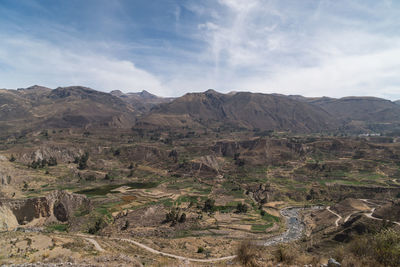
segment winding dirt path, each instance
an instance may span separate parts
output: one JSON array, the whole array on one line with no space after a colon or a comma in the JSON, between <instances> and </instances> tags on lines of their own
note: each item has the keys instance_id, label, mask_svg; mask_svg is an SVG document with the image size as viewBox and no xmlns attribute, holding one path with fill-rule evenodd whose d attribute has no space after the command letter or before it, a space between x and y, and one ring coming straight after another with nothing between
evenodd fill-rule
<instances>
[{"instance_id":1,"label":"winding dirt path","mask_svg":"<svg viewBox=\"0 0 400 267\"><path fill-rule=\"evenodd\" d=\"M346 217L345 216L344 223L348 221L352 215L356 214L358 211L351 213L347 216Z\"/></svg>"},{"instance_id":2,"label":"winding dirt path","mask_svg":"<svg viewBox=\"0 0 400 267\"><path fill-rule=\"evenodd\" d=\"M105 251L94 238L106 238L110 240L122 241L130 243L135 245L151 253L160 255L172 258L186 262L190 262L209 263L228 260L232 260L238 256L234 255L216 258L206 259L199 259L186 257L168 253L157 250L150 247L134 240L126 238L116 238L95 236L83 234L76 234L76 236L83 237L95 246L96 250L103 252ZM283 233L279 235L274 237L268 242L264 241L263 245L265 246L276 245L274 244L284 243L298 239L301 235L304 227L301 227L300 218L298 211L301 209L297 208L287 208L280 211L282 215L286 220L286 224L288 229Z\"/></svg>"},{"instance_id":3,"label":"winding dirt path","mask_svg":"<svg viewBox=\"0 0 400 267\"><path fill-rule=\"evenodd\" d=\"M209 263L213 262L229 260L233 259L237 256L235 255L222 257L218 258L204 259L198 259L181 256L159 251L141 243L130 239L124 238L115 238L96 236L81 234L76 234L75 236L81 237L85 239L94 245L95 249L99 251L100 252L105 252L105 251L93 237L100 238L106 238L110 240L122 241L126 242L131 243L151 253L160 255L180 260L187 262L192 262Z\"/></svg>"},{"instance_id":4,"label":"winding dirt path","mask_svg":"<svg viewBox=\"0 0 400 267\"><path fill-rule=\"evenodd\" d=\"M373 216L373 214L376 208L372 208L370 212L371 213L365 213L364 215L369 218L372 219L376 220L383 221L383 219L376 217ZM395 224L400 225L400 222L394 221L389 221Z\"/></svg>"},{"instance_id":5,"label":"winding dirt path","mask_svg":"<svg viewBox=\"0 0 400 267\"><path fill-rule=\"evenodd\" d=\"M85 238L86 240L93 244L96 250L100 252L104 252L105 250L101 247L97 241L91 238Z\"/></svg>"},{"instance_id":6,"label":"winding dirt path","mask_svg":"<svg viewBox=\"0 0 400 267\"><path fill-rule=\"evenodd\" d=\"M369 213L364 213L364 215L368 218L376 220L382 221L383 219L376 217L373 216L374 210L375 212L376 207L373 208L372 207ZM358 199L368 204L372 204L372 205L380 207L381 205L376 204L369 201L367 200L369 199ZM394 221L389 221L391 222L400 226L400 222Z\"/></svg>"},{"instance_id":7,"label":"winding dirt path","mask_svg":"<svg viewBox=\"0 0 400 267\"><path fill-rule=\"evenodd\" d=\"M326 209L327 210L331 213L338 217L338 218L335 222L335 226L337 227L339 226L339 222L342 218L343 217L330 209L330 206L327 206Z\"/></svg>"},{"instance_id":8,"label":"winding dirt path","mask_svg":"<svg viewBox=\"0 0 400 267\"><path fill-rule=\"evenodd\" d=\"M92 244L93 244L96 250L100 252L105 252L105 251L96 240L91 237L95 237L94 236L82 234L75 234L75 236L81 237L88 241Z\"/></svg>"},{"instance_id":9,"label":"winding dirt path","mask_svg":"<svg viewBox=\"0 0 400 267\"><path fill-rule=\"evenodd\" d=\"M156 250L136 241L129 239L110 238L110 239L115 240L128 242L133 244L152 253L157 254L168 257L190 262L197 262L206 263L220 261L235 259L236 255L222 257L218 258L206 259L198 259L185 257L168 253L163 252Z\"/></svg>"}]
</instances>

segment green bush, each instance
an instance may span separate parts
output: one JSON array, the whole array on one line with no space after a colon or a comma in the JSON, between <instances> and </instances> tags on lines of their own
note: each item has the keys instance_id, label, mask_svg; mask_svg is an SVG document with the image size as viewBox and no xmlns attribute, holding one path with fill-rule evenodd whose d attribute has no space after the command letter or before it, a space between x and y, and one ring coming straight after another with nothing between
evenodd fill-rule
<instances>
[{"instance_id":1,"label":"green bush","mask_svg":"<svg viewBox=\"0 0 400 267\"><path fill-rule=\"evenodd\" d=\"M87 152L86 152L79 158L75 158L75 162L76 160L78 164L78 169L82 170L87 168L87 162L89 157L89 153Z\"/></svg>"}]
</instances>

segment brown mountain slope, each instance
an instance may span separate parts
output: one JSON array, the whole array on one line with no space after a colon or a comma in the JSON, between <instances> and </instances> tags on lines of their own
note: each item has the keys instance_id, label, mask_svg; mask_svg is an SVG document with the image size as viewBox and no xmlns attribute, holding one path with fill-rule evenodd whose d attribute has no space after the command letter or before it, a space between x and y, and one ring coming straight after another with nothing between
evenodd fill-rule
<instances>
[{"instance_id":1,"label":"brown mountain slope","mask_svg":"<svg viewBox=\"0 0 400 267\"><path fill-rule=\"evenodd\" d=\"M368 131L392 131L396 129L400 129L400 105L397 104L389 100L373 97L346 97L338 99L326 97L310 98L299 96L287 96L290 98L312 104L322 108L337 118L343 125L342 130L345 131L356 132L360 133Z\"/></svg>"},{"instance_id":2,"label":"brown mountain slope","mask_svg":"<svg viewBox=\"0 0 400 267\"><path fill-rule=\"evenodd\" d=\"M382 99L373 97L346 97L341 99L324 98L314 99L308 102L315 104L319 106L341 119L345 119L365 121L383 122L387 122L400 121L400 106L397 105L389 100Z\"/></svg>"},{"instance_id":3,"label":"brown mountain slope","mask_svg":"<svg viewBox=\"0 0 400 267\"><path fill-rule=\"evenodd\" d=\"M176 99L170 103L160 105L152 109L151 113L140 120L138 125L146 125L176 127L186 126L193 127L226 127L267 130L288 130L296 132L315 132L337 128L337 121L327 112L320 108L301 101L297 101L283 96L251 93L247 92L240 92L233 94L222 94L211 90L201 93L190 93Z\"/></svg>"},{"instance_id":4,"label":"brown mountain slope","mask_svg":"<svg viewBox=\"0 0 400 267\"><path fill-rule=\"evenodd\" d=\"M132 107L120 99L109 94L96 91L92 89L78 86L68 87L60 87L53 90L38 86L34 86L26 89L10 90L0 90L0 128L4 131L11 131L29 129L33 130L48 127L59 128L80 127L103 126L130 127L134 120Z\"/></svg>"}]
</instances>

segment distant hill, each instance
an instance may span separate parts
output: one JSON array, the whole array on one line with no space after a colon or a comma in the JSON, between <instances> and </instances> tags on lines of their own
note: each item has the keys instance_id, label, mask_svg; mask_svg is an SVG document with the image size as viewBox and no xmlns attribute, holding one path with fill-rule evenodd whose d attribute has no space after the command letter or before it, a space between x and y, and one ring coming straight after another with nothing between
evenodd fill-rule
<instances>
[{"instance_id":1,"label":"distant hill","mask_svg":"<svg viewBox=\"0 0 400 267\"><path fill-rule=\"evenodd\" d=\"M39 86L34 86L24 89L12 90L0 89L0 128L4 131L10 130L31 129L36 129L48 127L60 128L79 127L107 126L118 127L130 127L134 121L133 114L134 108L117 97L85 87L76 86L70 87L60 87L53 90L51 89Z\"/></svg>"},{"instance_id":2,"label":"distant hill","mask_svg":"<svg viewBox=\"0 0 400 267\"><path fill-rule=\"evenodd\" d=\"M285 96L263 94L244 92L239 92L232 94L222 94L213 90L209 90L203 93L189 93L176 99L171 102L154 107L150 113L139 121L139 125L147 125L169 127L180 127L184 126L195 127L224 127L267 130L287 130L297 132L315 132L334 129L339 126L336 119L327 112L321 108L302 101L297 101Z\"/></svg>"},{"instance_id":3,"label":"distant hill","mask_svg":"<svg viewBox=\"0 0 400 267\"><path fill-rule=\"evenodd\" d=\"M187 129L210 128L220 131L228 130L277 131L289 131L299 133L324 132L337 133L355 133L395 131L400 130L400 103L373 97L347 97L338 99L326 97L309 98L298 95L287 96L278 94L267 94L244 92L233 92L226 94L219 93L213 90L197 93L189 93L177 98L165 98L154 95L146 91L135 93L124 93L118 90L107 93L101 92L82 86L61 87L52 89L36 85L28 88L14 90L0 89L0 131L5 134L23 130L33 130L49 128L77 128L110 127L129 128L133 126L138 127Z\"/></svg>"},{"instance_id":4,"label":"distant hill","mask_svg":"<svg viewBox=\"0 0 400 267\"><path fill-rule=\"evenodd\" d=\"M118 97L125 102L130 104L135 107L136 111L143 112L147 112L153 107L156 105L163 103L167 103L173 100L175 98L168 98L160 97L150 93L145 90L141 91L142 92L130 93L124 93L119 90L115 90L110 92L112 95Z\"/></svg>"},{"instance_id":5,"label":"distant hill","mask_svg":"<svg viewBox=\"0 0 400 267\"><path fill-rule=\"evenodd\" d=\"M395 104L400 105L400 100L396 100L398 101L394 101Z\"/></svg>"}]
</instances>

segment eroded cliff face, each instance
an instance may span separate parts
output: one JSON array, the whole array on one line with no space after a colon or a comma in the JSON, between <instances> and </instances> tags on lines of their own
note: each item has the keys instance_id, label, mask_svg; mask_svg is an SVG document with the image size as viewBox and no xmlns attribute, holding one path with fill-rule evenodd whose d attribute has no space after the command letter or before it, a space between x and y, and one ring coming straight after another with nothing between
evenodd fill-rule
<instances>
[{"instance_id":1,"label":"eroded cliff face","mask_svg":"<svg viewBox=\"0 0 400 267\"><path fill-rule=\"evenodd\" d=\"M90 209L90 200L84 195L75 194L64 191L54 191L44 197L40 197L16 200L4 199L0 200L0 231L8 231L13 230L18 227L24 227L41 226L47 223L54 222L67 222L73 214L74 211L78 209Z\"/></svg>"}]
</instances>

